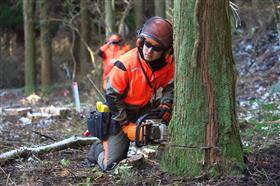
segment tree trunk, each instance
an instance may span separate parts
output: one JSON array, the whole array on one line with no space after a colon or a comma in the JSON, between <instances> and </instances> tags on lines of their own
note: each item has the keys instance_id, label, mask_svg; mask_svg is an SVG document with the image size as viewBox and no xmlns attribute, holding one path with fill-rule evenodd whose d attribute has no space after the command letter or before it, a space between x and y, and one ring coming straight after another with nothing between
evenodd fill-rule
<instances>
[{"instance_id":1,"label":"tree trunk","mask_svg":"<svg viewBox=\"0 0 280 186\"><path fill-rule=\"evenodd\" d=\"M35 59L35 40L34 25L33 18L34 20L35 8L35 1L33 0L29 0L27 1L23 1L23 5L24 23L24 28L25 48L25 94L28 95L35 92L36 84L36 76L35 72L36 68Z\"/></svg>"},{"instance_id":2,"label":"tree trunk","mask_svg":"<svg viewBox=\"0 0 280 186\"><path fill-rule=\"evenodd\" d=\"M134 0L134 4L135 10L134 8L135 14L135 19L136 29L140 29L143 25L144 21L143 8L143 0Z\"/></svg>"},{"instance_id":3,"label":"tree trunk","mask_svg":"<svg viewBox=\"0 0 280 186\"><path fill-rule=\"evenodd\" d=\"M10 56L10 45L11 33L10 35L9 30L5 30L3 33L2 42L2 51L5 57L6 56Z\"/></svg>"},{"instance_id":4,"label":"tree trunk","mask_svg":"<svg viewBox=\"0 0 280 186\"><path fill-rule=\"evenodd\" d=\"M155 16L159 16L163 18L167 17L165 15L165 1L167 0L156 0L154 1L155 5Z\"/></svg>"},{"instance_id":5,"label":"tree trunk","mask_svg":"<svg viewBox=\"0 0 280 186\"><path fill-rule=\"evenodd\" d=\"M116 32L115 17L115 0L105 0L105 14L106 30L106 35L107 35L112 32Z\"/></svg>"},{"instance_id":6,"label":"tree trunk","mask_svg":"<svg viewBox=\"0 0 280 186\"><path fill-rule=\"evenodd\" d=\"M48 0L41 0L40 3L40 15L41 25L40 23L41 29L40 37L41 49L41 54L42 58L41 65L41 80L42 92L44 93L48 93L51 91L52 79L52 39L50 35L50 26L49 17L50 5Z\"/></svg>"},{"instance_id":7,"label":"tree trunk","mask_svg":"<svg viewBox=\"0 0 280 186\"><path fill-rule=\"evenodd\" d=\"M89 71L90 58L89 53L86 46L84 42L90 43L90 25L89 21L90 21L88 6L88 1L86 0L81 0L80 3L81 20L80 31L80 51L79 49L80 58L79 63L80 61L80 75L83 76Z\"/></svg>"},{"instance_id":8,"label":"tree trunk","mask_svg":"<svg viewBox=\"0 0 280 186\"><path fill-rule=\"evenodd\" d=\"M213 1L197 0L176 0L174 3L174 23L176 71L175 80L175 106L172 120L170 126L170 143L163 157L162 165L167 171L188 177L225 175L240 174L245 167L235 108L235 69L233 57L231 49L231 35L228 11L229 4L228 0L217 0Z\"/></svg>"}]
</instances>

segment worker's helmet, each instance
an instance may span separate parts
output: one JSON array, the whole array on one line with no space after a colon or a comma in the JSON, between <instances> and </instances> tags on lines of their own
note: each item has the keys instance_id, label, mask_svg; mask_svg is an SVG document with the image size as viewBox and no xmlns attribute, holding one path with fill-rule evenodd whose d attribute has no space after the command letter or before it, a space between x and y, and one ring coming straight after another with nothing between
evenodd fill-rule
<instances>
[{"instance_id":1,"label":"worker's helmet","mask_svg":"<svg viewBox=\"0 0 280 186\"><path fill-rule=\"evenodd\" d=\"M117 44L121 42L121 38L119 34L114 33L110 33L107 38L106 42L108 43Z\"/></svg>"},{"instance_id":2,"label":"worker's helmet","mask_svg":"<svg viewBox=\"0 0 280 186\"><path fill-rule=\"evenodd\" d=\"M173 31L172 24L169 20L161 18L162 17L153 17L146 21L146 22L142 28L138 31L137 35L139 39L137 40L136 44L138 47L143 46L143 39L145 39L145 37L148 37L152 39L161 45L164 49L170 49L168 48L172 47L173 41Z\"/></svg>"}]
</instances>

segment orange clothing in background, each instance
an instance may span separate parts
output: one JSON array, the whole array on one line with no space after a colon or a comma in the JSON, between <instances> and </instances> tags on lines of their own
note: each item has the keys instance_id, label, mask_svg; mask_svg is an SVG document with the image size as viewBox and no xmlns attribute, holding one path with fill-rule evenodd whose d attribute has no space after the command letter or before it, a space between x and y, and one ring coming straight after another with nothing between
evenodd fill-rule
<instances>
[{"instance_id":1,"label":"orange clothing in background","mask_svg":"<svg viewBox=\"0 0 280 186\"><path fill-rule=\"evenodd\" d=\"M99 56L102 57L103 63L103 74L102 78L103 82L103 87L105 90L105 82L108 75L112 68L113 68L115 60L120 56L128 51L131 48L127 45L125 45L122 47L119 45L115 44L111 44L105 43L99 50Z\"/></svg>"}]
</instances>

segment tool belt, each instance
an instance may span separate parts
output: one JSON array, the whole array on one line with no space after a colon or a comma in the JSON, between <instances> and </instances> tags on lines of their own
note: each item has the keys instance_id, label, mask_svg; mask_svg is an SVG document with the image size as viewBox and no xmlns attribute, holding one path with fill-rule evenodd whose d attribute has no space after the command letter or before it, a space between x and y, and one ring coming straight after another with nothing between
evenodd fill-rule
<instances>
[{"instance_id":1,"label":"tool belt","mask_svg":"<svg viewBox=\"0 0 280 186\"><path fill-rule=\"evenodd\" d=\"M96 106L96 110L95 110L91 112L90 113L87 119L87 128L91 135L91 136L99 138L100 140L104 140L105 139L110 135L114 135L118 134L121 129L121 128L118 122L114 120L111 119L111 113L110 113L108 108L107 105L101 104L97 102Z\"/></svg>"}]
</instances>

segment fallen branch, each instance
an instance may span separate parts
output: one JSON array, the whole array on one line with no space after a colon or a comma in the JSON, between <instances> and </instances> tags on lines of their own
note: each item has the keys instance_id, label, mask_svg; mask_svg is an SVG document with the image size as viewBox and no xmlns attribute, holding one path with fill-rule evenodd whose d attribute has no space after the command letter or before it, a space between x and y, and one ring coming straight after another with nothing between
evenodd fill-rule
<instances>
[{"instance_id":1,"label":"fallen branch","mask_svg":"<svg viewBox=\"0 0 280 186\"><path fill-rule=\"evenodd\" d=\"M16 185L15 182L13 182L10 178L10 174L7 174L0 166L0 170L4 173L7 178L7 180L6 184L7 186L10 181L13 185Z\"/></svg>"},{"instance_id":2,"label":"fallen branch","mask_svg":"<svg viewBox=\"0 0 280 186\"><path fill-rule=\"evenodd\" d=\"M73 147L78 147L85 146L91 144L95 141L99 139L95 137L83 137L73 136L69 138L52 144L42 146L34 147L21 147L15 150L10 151L0 154L0 165L5 163L9 161L12 161L19 158L26 158L32 155L33 154L37 154L39 155L61 150Z\"/></svg>"}]
</instances>

